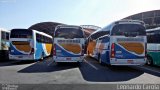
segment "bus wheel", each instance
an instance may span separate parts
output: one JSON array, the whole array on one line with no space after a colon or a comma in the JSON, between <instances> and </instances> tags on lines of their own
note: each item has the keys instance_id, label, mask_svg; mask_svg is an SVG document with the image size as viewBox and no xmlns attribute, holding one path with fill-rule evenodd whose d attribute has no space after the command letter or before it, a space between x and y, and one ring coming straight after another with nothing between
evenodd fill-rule
<instances>
[{"instance_id":1,"label":"bus wheel","mask_svg":"<svg viewBox=\"0 0 160 90\"><path fill-rule=\"evenodd\" d=\"M77 64L80 68L82 62L77 62Z\"/></svg>"},{"instance_id":2,"label":"bus wheel","mask_svg":"<svg viewBox=\"0 0 160 90\"><path fill-rule=\"evenodd\" d=\"M147 63L146 61L147 65L153 65L153 61L151 57L149 55L147 58Z\"/></svg>"}]
</instances>

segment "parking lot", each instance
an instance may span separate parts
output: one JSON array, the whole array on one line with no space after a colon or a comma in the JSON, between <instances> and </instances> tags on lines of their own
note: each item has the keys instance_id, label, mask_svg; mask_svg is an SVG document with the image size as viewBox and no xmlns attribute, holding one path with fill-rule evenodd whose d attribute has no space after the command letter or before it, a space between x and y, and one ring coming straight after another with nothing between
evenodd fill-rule
<instances>
[{"instance_id":1,"label":"parking lot","mask_svg":"<svg viewBox=\"0 0 160 90\"><path fill-rule=\"evenodd\" d=\"M101 65L94 59L86 56L84 62L79 64L75 63L64 63L58 64L54 63L51 57L49 57L45 59L46 60L33 62L33 61L28 62L24 61L6 61L0 62L0 83L20 84L108 84L127 83L146 84L150 83L151 84L159 84L160 82L160 67L154 66L145 66L147 65L141 66L114 66L114 67L106 65Z\"/></svg>"}]
</instances>

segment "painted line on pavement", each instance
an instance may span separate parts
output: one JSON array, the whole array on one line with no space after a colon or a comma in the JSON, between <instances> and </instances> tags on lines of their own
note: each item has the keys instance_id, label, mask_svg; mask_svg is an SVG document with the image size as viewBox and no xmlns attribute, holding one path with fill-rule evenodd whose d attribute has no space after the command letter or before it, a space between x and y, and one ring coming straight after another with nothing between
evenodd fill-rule
<instances>
[{"instance_id":1,"label":"painted line on pavement","mask_svg":"<svg viewBox=\"0 0 160 90\"><path fill-rule=\"evenodd\" d=\"M85 59L83 60L93 68L97 70L98 70L98 68L86 60Z\"/></svg>"},{"instance_id":2,"label":"painted line on pavement","mask_svg":"<svg viewBox=\"0 0 160 90\"><path fill-rule=\"evenodd\" d=\"M160 72L152 69L140 66L135 66L137 67L148 70L154 72L159 73L160 75Z\"/></svg>"},{"instance_id":3,"label":"painted line on pavement","mask_svg":"<svg viewBox=\"0 0 160 90\"><path fill-rule=\"evenodd\" d=\"M54 63L54 60L51 61L51 62L46 65L49 66L53 63Z\"/></svg>"}]
</instances>

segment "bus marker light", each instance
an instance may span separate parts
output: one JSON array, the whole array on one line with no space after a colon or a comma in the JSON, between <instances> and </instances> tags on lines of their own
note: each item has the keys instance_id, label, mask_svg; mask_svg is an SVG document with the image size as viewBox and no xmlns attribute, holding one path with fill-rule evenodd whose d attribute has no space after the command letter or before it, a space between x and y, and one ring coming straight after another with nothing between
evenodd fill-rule
<instances>
[{"instance_id":1,"label":"bus marker light","mask_svg":"<svg viewBox=\"0 0 160 90\"><path fill-rule=\"evenodd\" d=\"M111 48L111 58L114 58L115 56L115 45L116 44L112 43Z\"/></svg>"}]
</instances>

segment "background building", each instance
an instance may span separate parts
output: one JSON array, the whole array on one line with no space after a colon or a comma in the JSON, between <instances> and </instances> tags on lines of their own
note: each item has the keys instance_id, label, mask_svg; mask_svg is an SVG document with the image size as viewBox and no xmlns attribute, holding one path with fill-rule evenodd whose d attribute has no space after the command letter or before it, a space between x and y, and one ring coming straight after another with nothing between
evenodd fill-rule
<instances>
[{"instance_id":1,"label":"background building","mask_svg":"<svg viewBox=\"0 0 160 90\"><path fill-rule=\"evenodd\" d=\"M48 34L53 35L55 28L57 25L66 25L66 24L54 22L40 22L42 23L38 23L33 25L28 28L30 29L34 29ZM84 28L84 31L87 38L91 33L100 28L100 27L92 25L79 25Z\"/></svg>"},{"instance_id":2,"label":"background building","mask_svg":"<svg viewBox=\"0 0 160 90\"><path fill-rule=\"evenodd\" d=\"M145 22L147 30L149 28L151 28L160 27L160 10L152 10L154 11L149 11L136 14L123 18L124 19L130 19L137 20L141 20ZM66 24L55 22L42 22L35 24L29 27L29 29L34 29L39 31L44 32L48 34L53 35L55 28L57 25L64 25ZM100 27L93 25L79 25L84 28L84 31L87 38L92 32L94 32L96 30L100 29Z\"/></svg>"},{"instance_id":3,"label":"background building","mask_svg":"<svg viewBox=\"0 0 160 90\"><path fill-rule=\"evenodd\" d=\"M147 30L149 28L151 28L160 27L160 10L152 10L154 11L149 11L140 13L126 17L127 18L122 18L125 19L130 19L137 20L141 20L145 22Z\"/></svg>"},{"instance_id":4,"label":"background building","mask_svg":"<svg viewBox=\"0 0 160 90\"><path fill-rule=\"evenodd\" d=\"M42 23L38 23L33 25L28 28L29 29L33 29L46 33L50 35L53 35L55 27L58 25L63 25L65 24L54 22L40 22Z\"/></svg>"},{"instance_id":5,"label":"background building","mask_svg":"<svg viewBox=\"0 0 160 90\"><path fill-rule=\"evenodd\" d=\"M87 37L92 33L97 30L101 28L101 27L93 25L81 25L79 26L83 27L86 37Z\"/></svg>"}]
</instances>

